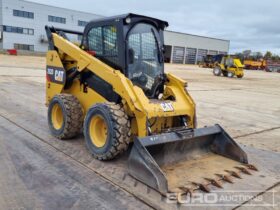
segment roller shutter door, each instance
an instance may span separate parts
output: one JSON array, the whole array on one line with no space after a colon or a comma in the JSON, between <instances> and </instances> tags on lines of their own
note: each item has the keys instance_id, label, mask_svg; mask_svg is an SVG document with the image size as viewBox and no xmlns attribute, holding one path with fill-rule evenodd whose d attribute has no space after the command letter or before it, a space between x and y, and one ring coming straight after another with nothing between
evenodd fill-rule
<instances>
[{"instance_id":1,"label":"roller shutter door","mask_svg":"<svg viewBox=\"0 0 280 210\"><path fill-rule=\"evenodd\" d=\"M186 48L186 54L185 63L188 64L195 64L196 62L196 55L197 49L195 48Z\"/></svg>"},{"instance_id":2,"label":"roller shutter door","mask_svg":"<svg viewBox=\"0 0 280 210\"><path fill-rule=\"evenodd\" d=\"M202 62L204 57L207 55L208 50L202 49L198 49L197 62L198 64L198 62Z\"/></svg>"},{"instance_id":3,"label":"roller shutter door","mask_svg":"<svg viewBox=\"0 0 280 210\"><path fill-rule=\"evenodd\" d=\"M173 63L182 64L183 64L184 60L184 49L186 48L182 47L175 47L177 46L173 47L173 54L172 59Z\"/></svg>"}]
</instances>

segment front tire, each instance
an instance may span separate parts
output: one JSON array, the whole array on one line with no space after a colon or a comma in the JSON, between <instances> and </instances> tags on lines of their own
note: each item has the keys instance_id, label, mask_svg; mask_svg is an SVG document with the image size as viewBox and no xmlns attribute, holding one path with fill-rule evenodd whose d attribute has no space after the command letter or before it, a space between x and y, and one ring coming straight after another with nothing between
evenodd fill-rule
<instances>
[{"instance_id":1,"label":"front tire","mask_svg":"<svg viewBox=\"0 0 280 210\"><path fill-rule=\"evenodd\" d=\"M112 159L126 151L128 147L130 141L131 131L130 122L124 110L120 105L112 103L98 103L89 109L84 122L84 134L86 142L87 147L92 154L94 158L101 160L108 160Z\"/></svg>"},{"instance_id":2,"label":"front tire","mask_svg":"<svg viewBox=\"0 0 280 210\"><path fill-rule=\"evenodd\" d=\"M68 139L72 138L81 133L83 124L83 112L82 107L78 99L74 96L70 94L60 94L53 97L48 107L48 124L52 135L60 139Z\"/></svg>"},{"instance_id":3,"label":"front tire","mask_svg":"<svg viewBox=\"0 0 280 210\"><path fill-rule=\"evenodd\" d=\"M216 76L220 76L222 73L221 68L219 67L215 67L213 70L213 74Z\"/></svg>"}]
</instances>

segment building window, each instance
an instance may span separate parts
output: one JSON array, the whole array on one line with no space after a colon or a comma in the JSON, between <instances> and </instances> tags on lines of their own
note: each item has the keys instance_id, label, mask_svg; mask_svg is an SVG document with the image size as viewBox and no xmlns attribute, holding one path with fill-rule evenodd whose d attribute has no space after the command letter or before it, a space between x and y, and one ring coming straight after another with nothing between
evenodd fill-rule
<instances>
[{"instance_id":1,"label":"building window","mask_svg":"<svg viewBox=\"0 0 280 210\"><path fill-rule=\"evenodd\" d=\"M14 16L27 18L34 19L34 13L32 12L23 11L17 10L13 10L13 14Z\"/></svg>"},{"instance_id":2,"label":"building window","mask_svg":"<svg viewBox=\"0 0 280 210\"><path fill-rule=\"evenodd\" d=\"M48 21L51 22L55 22L59 23L66 24L66 18L53 16L49 15L48 17Z\"/></svg>"},{"instance_id":3,"label":"building window","mask_svg":"<svg viewBox=\"0 0 280 210\"><path fill-rule=\"evenodd\" d=\"M19 27L7 26L3 26L3 31L12 33L16 33L30 35L34 35L34 29L24 28Z\"/></svg>"},{"instance_id":4,"label":"building window","mask_svg":"<svg viewBox=\"0 0 280 210\"><path fill-rule=\"evenodd\" d=\"M30 51L34 51L34 45L20 44L15 43L14 46L15 49L20 50Z\"/></svg>"},{"instance_id":5,"label":"building window","mask_svg":"<svg viewBox=\"0 0 280 210\"><path fill-rule=\"evenodd\" d=\"M88 23L89 22L78 20L78 26L80 26L85 27Z\"/></svg>"}]
</instances>

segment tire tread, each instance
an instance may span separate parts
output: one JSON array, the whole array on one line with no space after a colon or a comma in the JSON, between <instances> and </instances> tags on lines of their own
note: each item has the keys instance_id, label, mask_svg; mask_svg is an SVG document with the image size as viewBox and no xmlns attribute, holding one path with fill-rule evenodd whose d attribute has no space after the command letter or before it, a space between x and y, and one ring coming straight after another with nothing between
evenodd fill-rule
<instances>
[{"instance_id":1,"label":"tire tread","mask_svg":"<svg viewBox=\"0 0 280 210\"><path fill-rule=\"evenodd\" d=\"M64 128L62 133L56 136L57 138L62 139L69 139L74 137L80 133L81 133L83 124L83 112L82 107L78 99L74 96L70 94L59 94L54 97L61 101L66 111L65 115L66 117L64 124Z\"/></svg>"},{"instance_id":2,"label":"tire tread","mask_svg":"<svg viewBox=\"0 0 280 210\"><path fill-rule=\"evenodd\" d=\"M94 158L95 158L99 160L110 160L121 154L127 150L130 142L131 136L131 125L129 119L122 106L121 105L109 102L104 102L106 103L99 103L95 104L92 108L99 106L100 106L104 109L110 114L114 130L112 138L113 138L112 144L108 152L101 154L92 154Z\"/></svg>"}]
</instances>

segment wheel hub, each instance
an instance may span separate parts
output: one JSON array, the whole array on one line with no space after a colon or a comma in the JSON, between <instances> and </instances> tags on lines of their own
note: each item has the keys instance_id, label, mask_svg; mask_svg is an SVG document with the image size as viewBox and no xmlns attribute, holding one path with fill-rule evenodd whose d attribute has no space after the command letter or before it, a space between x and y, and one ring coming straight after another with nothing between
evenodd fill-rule
<instances>
[{"instance_id":1,"label":"wheel hub","mask_svg":"<svg viewBox=\"0 0 280 210\"><path fill-rule=\"evenodd\" d=\"M106 144L107 138L107 134L108 130L107 125L103 117L99 115L92 117L91 122L90 120L89 130L89 134L92 142L95 146L100 148L104 146Z\"/></svg>"},{"instance_id":2,"label":"wheel hub","mask_svg":"<svg viewBox=\"0 0 280 210\"><path fill-rule=\"evenodd\" d=\"M52 113L51 114L53 127L58 130L62 128L63 124L63 112L61 106L59 104L55 104L52 109Z\"/></svg>"}]
</instances>

